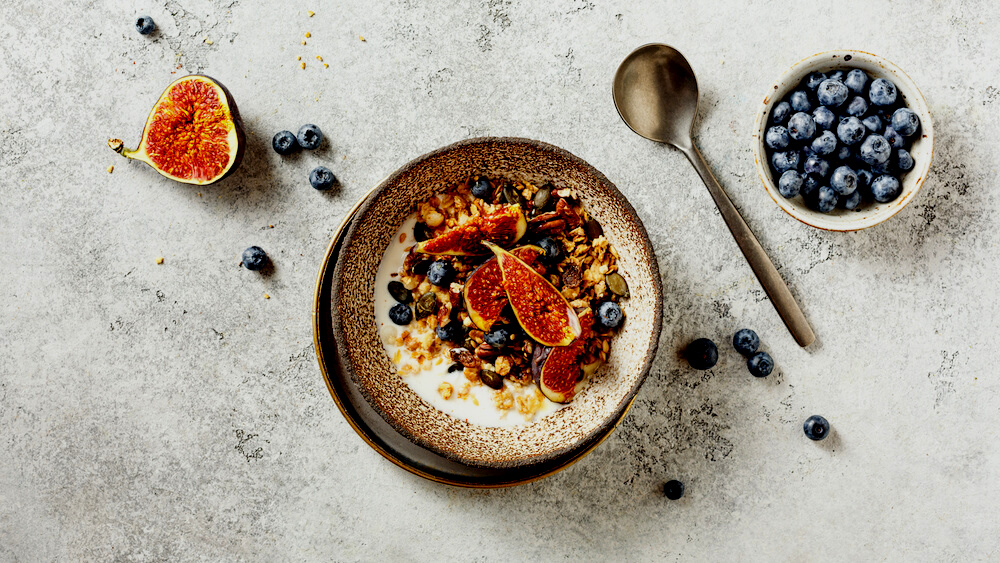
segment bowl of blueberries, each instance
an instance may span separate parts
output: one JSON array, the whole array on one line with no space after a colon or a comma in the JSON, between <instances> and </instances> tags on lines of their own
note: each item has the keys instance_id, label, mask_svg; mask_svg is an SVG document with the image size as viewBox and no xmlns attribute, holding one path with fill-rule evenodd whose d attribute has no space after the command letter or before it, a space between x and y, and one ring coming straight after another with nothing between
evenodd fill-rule
<instances>
[{"instance_id":1,"label":"bowl of blueberries","mask_svg":"<svg viewBox=\"0 0 1000 563\"><path fill-rule=\"evenodd\" d=\"M756 121L754 148L757 171L770 196L789 215L810 226L833 231L852 231L874 226L895 215L915 197L928 173L933 153L933 128L926 102L911 79L894 64L876 55L854 50L835 50L807 57L786 71L767 94Z\"/></svg>"}]
</instances>

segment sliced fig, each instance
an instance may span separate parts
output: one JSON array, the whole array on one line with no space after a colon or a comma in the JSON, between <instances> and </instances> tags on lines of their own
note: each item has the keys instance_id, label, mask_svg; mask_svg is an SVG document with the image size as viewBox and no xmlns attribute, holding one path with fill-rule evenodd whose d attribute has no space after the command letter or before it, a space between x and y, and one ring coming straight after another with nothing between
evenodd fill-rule
<instances>
[{"instance_id":1,"label":"sliced fig","mask_svg":"<svg viewBox=\"0 0 1000 563\"><path fill-rule=\"evenodd\" d=\"M502 275L496 257L490 259L477 268L468 278L463 289L463 296L465 308L474 324L481 330L488 332L499 317L502 311L508 302L507 294L502 285ZM539 246L527 245L512 249L511 253L533 267L540 264L540 258L546 253Z\"/></svg>"},{"instance_id":2,"label":"sliced fig","mask_svg":"<svg viewBox=\"0 0 1000 563\"><path fill-rule=\"evenodd\" d=\"M567 346L582 333L580 321L576 313L559 291L547 280L530 266L516 256L492 243L484 243L493 251L497 258L502 277L502 284L514 314L523 330L534 340L546 346Z\"/></svg>"},{"instance_id":3,"label":"sliced fig","mask_svg":"<svg viewBox=\"0 0 1000 563\"><path fill-rule=\"evenodd\" d=\"M490 214L478 216L440 236L418 243L415 248L416 252L435 255L447 255L470 256L489 254L489 250L481 244L488 242L507 248L517 242L527 230L527 223L520 206L516 205L504 206Z\"/></svg>"},{"instance_id":4,"label":"sliced fig","mask_svg":"<svg viewBox=\"0 0 1000 563\"><path fill-rule=\"evenodd\" d=\"M202 185L211 184L233 173L241 162L245 144L245 134L236 103L227 89L217 81L204 75L188 75L171 83L159 98L148 116L138 149L128 150L120 139L110 139L107 144L114 150L127 158L146 162L162 175L179 182Z\"/></svg>"},{"instance_id":5,"label":"sliced fig","mask_svg":"<svg viewBox=\"0 0 1000 563\"><path fill-rule=\"evenodd\" d=\"M562 403L569 403L576 394L585 373L584 367L580 365L579 360L583 353L586 340L590 337L593 318L592 310L588 309L578 316L581 327L580 336L569 346L552 348L543 361L539 373L538 382L539 388L546 397L553 402ZM587 365L588 374L592 374L597 366Z\"/></svg>"}]
</instances>

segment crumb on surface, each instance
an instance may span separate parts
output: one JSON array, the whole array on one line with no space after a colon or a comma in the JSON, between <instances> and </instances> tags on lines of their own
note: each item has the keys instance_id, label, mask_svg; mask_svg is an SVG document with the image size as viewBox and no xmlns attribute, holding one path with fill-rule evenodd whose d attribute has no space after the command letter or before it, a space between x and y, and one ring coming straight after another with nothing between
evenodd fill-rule
<instances>
[{"instance_id":1,"label":"crumb on surface","mask_svg":"<svg viewBox=\"0 0 1000 563\"><path fill-rule=\"evenodd\" d=\"M300 65L301 69L305 70L306 66L305 62L301 62Z\"/></svg>"},{"instance_id":2,"label":"crumb on surface","mask_svg":"<svg viewBox=\"0 0 1000 563\"><path fill-rule=\"evenodd\" d=\"M310 38L311 37L311 33L307 31L304 35L306 38Z\"/></svg>"},{"instance_id":3,"label":"crumb on surface","mask_svg":"<svg viewBox=\"0 0 1000 563\"><path fill-rule=\"evenodd\" d=\"M315 12L311 11L307 11L308 17L313 17L315 14Z\"/></svg>"},{"instance_id":4,"label":"crumb on surface","mask_svg":"<svg viewBox=\"0 0 1000 563\"><path fill-rule=\"evenodd\" d=\"M329 64L325 63L324 62L324 67L327 68L329 68Z\"/></svg>"},{"instance_id":5,"label":"crumb on surface","mask_svg":"<svg viewBox=\"0 0 1000 563\"><path fill-rule=\"evenodd\" d=\"M297 61L301 61L301 56L297 56Z\"/></svg>"},{"instance_id":6,"label":"crumb on surface","mask_svg":"<svg viewBox=\"0 0 1000 563\"><path fill-rule=\"evenodd\" d=\"M157 265L158 264L163 264L164 262L164 258L162 257L157 257L155 261Z\"/></svg>"},{"instance_id":7,"label":"crumb on surface","mask_svg":"<svg viewBox=\"0 0 1000 563\"><path fill-rule=\"evenodd\" d=\"M316 55L316 59L321 62L323 61L323 60L322 56L318 55Z\"/></svg>"},{"instance_id":8,"label":"crumb on surface","mask_svg":"<svg viewBox=\"0 0 1000 563\"><path fill-rule=\"evenodd\" d=\"M364 36L360 35L358 37L360 41L365 42L366 42L366 40Z\"/></svg>"},{"instance_id":9,"label":"crumb on surface","mask_svg":"<svg viewBox=\"0 0 1000 563\"><path fill-rule=\"evenodd\" d=\"M107 169L107 171L109 174L113 172L114 168L114 166L113 165L109 165Z\"/></svg>"},{"instance_id":10,"label":"crumb on surface","mask_svg":"<svg viewBox=\"0 0 1000 563\"><path fill-rule=\"evenodd\" d=\"M270 295L266 293L264 295L265 300L266 299L270 299Z\"/></svg>"},{"instance_id":11,"label":"crumb on surface","mask_svg":"<svg viewBox=\"0 0 1000 563\"><path fill-rule=\"evenodd\" d=\"M301 43L301 45L307 45L307 42L304 40L302 40Z\"/></svg>"},{"instance_id":12,"label":"crumb on surface","mask_svg":"<svg viewBox=\"0 0 1000 563\"><path fill-rule=\"evenodd\" d=\"M206 37L203 42L209 45L213 45L214 43L214 41Z\"/></svg>"}]
</instances>

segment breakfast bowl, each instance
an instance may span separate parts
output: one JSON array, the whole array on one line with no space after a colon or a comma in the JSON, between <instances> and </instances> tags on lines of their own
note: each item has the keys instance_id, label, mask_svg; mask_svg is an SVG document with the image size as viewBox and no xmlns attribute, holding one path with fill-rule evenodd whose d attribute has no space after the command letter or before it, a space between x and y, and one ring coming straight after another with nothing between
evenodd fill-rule
<instances>
[{"instance_id":1,"label":"breakfast bowl","mask_svg":"<svg viewBox=\"0 0 1000 563\"><path fill-rule=\"evenodd\" d=\"M346 373L372 407L396 431L418 445L457 462L477 467L516 468L549 461L607 432L617 424L649 372L661 333L662 287L656 258L647 233L633 207L606 177L583 160L558 147L534 140L515 138L475 138L448 145L409 162L377 186L358 209L335 265L331 283L332 332ZM617 271L627 284L629 296L619 303L625 319L613 337L609 356L567 405L519 424L489 425L441 410L407 383L389 352L379 327L387 323L376 315L381 287L380 266L421 203L447 189L461 179L482 176L539 185L551 183L579 198L589 214L603 229L603 236L617 251ZM458 401L449 391L447 400Z\"/></svg>"},{"instance_id":2,"label":"breakfast bowl","mask_svg":"<svg viewBox=\"0 0 1000 563\"><path fill-rule=\"evenodd\" d=\"M916 196L927 176L933 156L933 124L926 102L910 77L894 64L876 55L856 50L834 50L813 55L802 60L788 69L768 91L756 115L753 139L753 148L758 175L771 198L788 214L807 225L830 231L854 231L874 226L894 216ZM852 211L839 205L832 211L824 213L807 206L802 196L783 197L778 188L778 175L772 167L765 141L766 133L772 122L771 116L775 106L795 90L810 73L828 73L840 70L847 71L855 68L864 71L872 81L883 78L893 83L898 91L898 102L913 111L919 118L919 128L913 136L909 150L914 166L899 178L899 195L887 202L865 201Z\"/></svg>"}]
</instances>

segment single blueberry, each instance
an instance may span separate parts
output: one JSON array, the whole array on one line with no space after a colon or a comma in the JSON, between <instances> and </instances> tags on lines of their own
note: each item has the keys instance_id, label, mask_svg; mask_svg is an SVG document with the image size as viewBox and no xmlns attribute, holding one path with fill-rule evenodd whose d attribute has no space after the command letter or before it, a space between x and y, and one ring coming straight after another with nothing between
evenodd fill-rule
<instances>
[{"instance_id":1,"label":"single blueberry","mask_svg":"<svg viewBox=\"0 0 1000 563\"><path fill-rule=\"evenodd\" d=\"M800 153L797 151L788 151L784 152L776 152L772 154L772 164L776 171L781 172L797 169L800 158Z\"/></svg>"},{"instance_id":2,"label":"single blueberry","mask_svg":"<svg viewBox=\"0 0 1000 563\"><path fill-rule=\"evenodd\" d=\"M836 207L838 199L838 196L835 190L829 186L824 185L819 188L816 193L816 209L823 213L828 213Z\"/></svg>"},{"instance_id":3,"label":"single blueberry","mask_svg":"<svg viewBox=\"0 0 1000 563\"><path fill-rule=\"evenodd\" d=\"M789 145L789 134L787 129L782 126L772 126L767 131L765 137L765 142L768 147L775 150L783 150Z\"/></svg>"},{"instance_id":4,"label":"single blueberry","mask_svg":"<svg viewBox=\"0 0 1000 563\"><path fill-rule=\"evenodd\" d=\"M865 85L866 85L868 78L864 71L858 69L854 69L849 72L844 80L845 85L853 92L857 94L863 93Z\"/></svg>"},{"instance_id":5,"label":"single blueberry","mask_svg":"<svg viewBox=\"0 0 1000 563\"><path fill-rule=\"evenodd\" d=\"M818 155L810 155L805 159L803 166L803 171L808 174L814 174L821 178L825 178L829 173L830 169L830 165L828 161L819 157Z\"/></svg>"},{"instance_id":6,"label":"single blueberry","mask_svg":"<svg viewBox=\"0 0 1000 563\"><path fill-rule=\"evenodd\" d=\"M866 128L857 117L853 117L842 118L837 127L837 135L839 140L846 145L853 145L861 141L866 132Z\"/></svg>"},{"instance_id":7,"label":"single blueberry","mask_svg":"<svg viewBox=\"0 0 1000 563\"><path fill-rule=\"evenodd\" d=\"M491 346L495 348L500 349L508 347L512 342L511 337L513 333L505 327L499 327L484 335L484 341Z\"/></svg>"},{"instance_id":8,"label":"single blueberry","mask_svg":"<svg viewBox=\"0 0 1000 563\"><path fill-rule=\"evenodd\" d=\"M854 170L847 166L840 166L834 170L830 180L830 187L834 189L838 195L845 196L852 194L857 190L858 182L858 177Z\"/></svg>"},{"instance_id":9,"label":"single blueberry","mask_svg":"<svg viewBox=\"0 0 1000 563\"><path fill-rule=\"evenodd\" d=\"M683 495L684 491L684 487L683 483L677 480L671 480L664 484L663 489L664 495L670 500L679 500Z\"/></svg>"},{"instance_id":10,"label":"single blueberry","mask_svg":"<svg viewBox=\"0 0 1000 563\"><path fill-rule=\"evenodd\" d=\"M298 144L304 149L309 150L313 150L319 147L323 139L323 134L318 126L311 124L304 125L298 130L297 137Z\"/></svg>"},{"instance_id":11,"label":"single blueberry","mask_svg":"<svg viewBox=\"0 0 1000 563\"><path fill-rule=\"evenodd\" d=\"M596 311L598 324L606 328L613 329L621 325L624 319L624 314L619 305L612 301L605 301L598 305Z\"/></svg>"},{"instance_id":12,"label":"single blueberry","mask_svg":"<svg viewBox=\"0 0 1000 563\"><path fill-rule=\"evenodd\" d=\"M245 268L253 271L260 270L264 267L268 260L266 253L259 246L251 246L242 252L242 263Z\"/></svg>"},{"instance_id":13,"label":"single blueberry","mask_svg":"<svg viewBox=\"0 0 1000 563\"><path fill-rule=\"evenodd\" d=\"M335 185L337 180L333 173L327 168L323 166L318 166L312 170L309 176L309 180L312 187L318 190L328 190Z\"/></svg>"},{"instance_id":14,"label":"single blueberry","mask_svg":"<svg viewBox=\"0 0 1000 563\"><path fill-rule=\"evenodd\" d=\"M829 107L839 107L845 102L849 94L849 90L841 81L829 78L821 83L817 90L817 98L820 104Z\"/></svg>"},{"instance_id":15,"label":"single blueberry","mask_svg":"<svg viewBox=\"0 0 1000 563\"><path fill-rule=\"evenodd\" d=\"M813 441L819 441L824 439L829 434L830 428L830 424L824 417L817 415L812 415L803 423L803 429L806 436Z\"/></svg>"},{"instance_id":16,"label":"single blueberry","mask_svg":"<svg viewBox=\"0 0 1000 563\"><path fill-rule=\"evenodd\" d=\"M803 181L802 177L796 170L787 170L780 176L778 183L778 191L784 198L792 198L799 194Z\"/></svg>"},{"instance_id":17,"label":"single blueberry","mask_svg":"<svg viewBox=\"0 0 1000 563\"><path fill-rule=\"evenodd\" d=\"M281 155L287 155L294 152L300 148L294 134L289 131L280 131L274 135L272 142L272 146L275 152Z\"/></svg>"},{"instance_id":18,"label":"single blueberry","mask_svg":"<svg viewBox=\"0 0 1000 563\"><path fill-rule=\"evenodd\" d=\"M748 371L755 377L765 377L772 372L774 365L771 356L766 352L758 352L750 357L747 362Z\"/></svg>"},{"instance_id":19,"label":"single blueberry","mask_svg":"<svg viewBox=\"0 0 1000 563\"><path fill-rule=\"evenodd\" d=\"M140 16L136 21L135 26L138 32L143 35L149 35L154 31L156 27L154 22L152 18L148 16Z\"/></svg>"},{"instance_id":20,"label":"single blueberry","mask_svg":"<svg viewBox=\"0 0 1000 563\"><path fill-rule=\"evenodd\" d=\"M472 183L470 190L473 196L489 201L492 201L493 191L492 186L487 178L481 176Z\"/></svg>"},{"instance_id":21,"label":"single blueberry","mask_svg":"<svg viewBox=\"0 0 1000 563\"><path fill-rule=\"evenodd\" d=\"M897 88L892 82L883 78L878 78L872 81L869 91L869 99L872 104L879 106L888 106L895 103L897 96Z\"/></svg>"},{"instance_id":22,"label":"single blueberry","mask_svg":"<svg viewBox=\"0 0 1000 563\"><path fill-rule=\"evenodd\" d=\"M920 122L919 118L915 112L907 108L899 108L893 114L891 120L891 125L895 131L904 137L908 137L914 134L919 126Z\"/></svg>"},{"instance_id":23,"label":"single blueberry","mask_svg":"<svg viewBox=\"0 0 1000 563\"><path fill-rule=\"evenodd\" d=\"M865 114L868 108L868 105L864 98L860 96L855 96L847 105L845 113L850 116L860 117Z\"/></svg>"},{"instance_id":24,"label":"single blueberry","mask_svg":"<svg viewBox=\"0 0 1000 563\"><path fill-rule=\"evenodd\" d=\"M804 112L798 112L791 116L788 123L788 129L790 137L795 140L802 141L810 139L814 136L816 128L815 122L811 116Z\"/></svg>"},{"instance_id":25,"label":"single blueberry","mask_svg":"<svg viewBox=\"0 0 1000 563\"><path fill-rule=\"evenodd\" d=\"M734 334L733 341L734 348L741 354L745 356L749 356L755 353L759 347L760 343L759 337L753 330L744 328L739 330Z\"/></svg>"},{"instance_id":26,"label":"single blueberry","mask_svg":"<svg viewBox=\"0 0 1000 563\"><path fill-rule=\"evenodd\" d=\"M832 80L837 80L843 82L845 75L844 71L840 70L836 70L828 75L828 78Z\"/></svg>"},{"instance_id":27,"label":"single blueberry","mask_svg":"<svg viewBox=\"0 0 1000 563\"><path fill-rule=\"evenodd\" d=\"M397 325L407 325L412 321L413 313L410 306L402 303L397 303L390 308L389 313L390 320Z\"/></svg>"},{"instance_id":28,"label":"single blueberry","mask_svg":"<svg viewBox=\"0 0 1000 563\"><path fill-rule=\"evenodd\" d=\"M873 165L884 162L889 159L891 152L891 145L882 135L872 134L867 137L862 144L858 153L861 160L869 165Z\"/></svg>"},{"instance_id":29,"label":"single blueberry","mask_svg":"<svg viewBox=\"0 0 1000 563\"><path fill-rule=\"evenodd\" d=\"M824 106L819 106L813 110L813 118L816 125L820 130L828 130L832 129L836 121L836 116L830 109Z\"/></svg>"},{"instance_id":30,"label":"single blueberry","mask_svg":"<svg viewBox=\"0 0 1000 563\"><path fill-rule=\"evenodd\" d=\"M435 331L436 335L440 340L448 342L461 343L465 341L466 335L465 329L461 321L453 320L446 325L437 327Z\"/></svg>"},{"instance_id":31,"label":"single blueberry","mask_svg":"<svg viewBox=\"0 0 1000 563\"><path fill-rule=\"evenodd\" d=\"M874 115L870 115L862 120L862 122L869 131L873 133L879 133L882 129L882 121L878 116Z\"/></svg>"},{"instance_id":32,"label":"single blueberry","mask_svg":"<svg viewBox=\"0 0 1000 563\"><path fill-rule=\"evenodd\" d=\"M541 261L546 264L551 265L555 264L561 261L563 257L562 245L548 236L537 241L536 245L543 249L545 253L541 257Z\"/></svg>"},{"instance_id":33,"label":"single blueberry","mask_svg":"<svg viewBox=\"0 0 1000 563\"><path fill-rule=\"evenodd\" d=\"M814 175L809 174L804 176L801 193L804 198L809 198L815 195L821 184L820 180Z\"/></svg>"},{"instance_id":34,"label":"single blueberry","mask_svg":"<svg viewBox=\"0 0 1000 563\"><path fill-rule=\"evenodd\" d=\"M889 126L885 129L883 136L890 144L892 148L897 149L905 148L906 141L893 127Z\"/></svg>"},{"instance_id":35,"label":"single blueberry","mask_svg":"<svg viewBox=\"0 0 1000 563\"><path fill-rule=\"evenodd\" d=\"M447 261L441 260L435 260L429 267L426 275L429 282L434 285L440 287L449 287L455 276L455 271L451 264Z\"/></svg>"},{"instance_id":36,"label":"single blueberry","mask_svg":"<svg viewBox=\"0 0 1000 563\"><path fill-rule=\"evenodd\" d=\"M896 177L886 174L874 178L871 185L871 192L873 197L877 202L884 203L890 202L897 198L901 190L900 183Z\"/></svg>"},{"instance_id":37,"label":"single blueberry","mask_svg":"<svg viewBox=\"0 0 1000 563\"><path fill-rule=\"evenodd\" d=\"M771 111L771 122L778 125L785 123L791 114L792 112L791 105L786 101L782 101L774 106Z\"/></svg>"},{"instance_id":38,"label":"single blueberry","mask_svg":"<svg viewBox=\"0 0 1000 563\"><path fill-rule=\"evenodd\" d=\"M812 108L807 92L799 90L792 93L790 99L791 108L796 112L807 112Z\"/></svg>"},{"instance_id":39,"label":"single blueberry","mask_svg":"<svg viewBox=\"0 0 1000 563\"><path fill-rule=\"evenodd\" d=\"M896 165L897 169L903 172L911 170L915 163L911 154L904 149L898 149L896 153Z\"/></svg>"},{"instance_id":40,"label":"single blueberry","mask_svg":"<svg viewBox=\"0 0 1000 563\"><path fill-rule=\"evenodd\" d=\"M882 162L871 165L871 170L874 175L889 174L893 171L893 168L891 158Z\"/></svg>"},{"instance_id":41,"label":"single blueberry","mask_svg":"<svg viewBox=\"0 0 1000 563\"><path fill-rule=\"evenodd\" d=\"M718 360L718 352L717 347L712 340L705 338L699 338L690 343L685 350L686 357L691 367L700 370L706 370L715 366Z\"/></svg>"},{"instance_id":42,"label":"single blueberry","mask_svg":"<svg viewBox=\"0 0 1000 563\"><path fill-rule=\"evenodd\" d=\"M862 197L859 189L847 196L843 197L839 199L838 205L848 210L854 210L860 205Z\"/></svg>"},{"instance_id":43,"label":"single blueberry","mask_svg":"<svg viewBox=\"0 0 1000 563\"><path fill-rule=\"evenodd\" d=\"M830 131L824 131L813 140L810 146L815 153L819 155L828 155L836 151L837 147L837 140L835 135Z\"/></svg>"},{"instance_id":44,"label":"single blueberry","mask_svg":"<svg viewBox=\"0 0 1000 563\"><path fill-rule=\"evenodd\" d=\"M821 82L827 79L827 77L824 73L816 72L811 72L806 78L804 82L805 86L809 89L814 91L817 89Z\"/></svg>"},{"instance_id":45,"label":"single blueberry","mask_svg":"<svg viewBox=\"0 0 1000 563\"><path fill-rule=\"evenodd\" d=\"M870 171L862 169L858 169L856 173L858 177L858 188L866 188L870 186L873 179L873 175Z\"/></svg>"}]
</instances>

